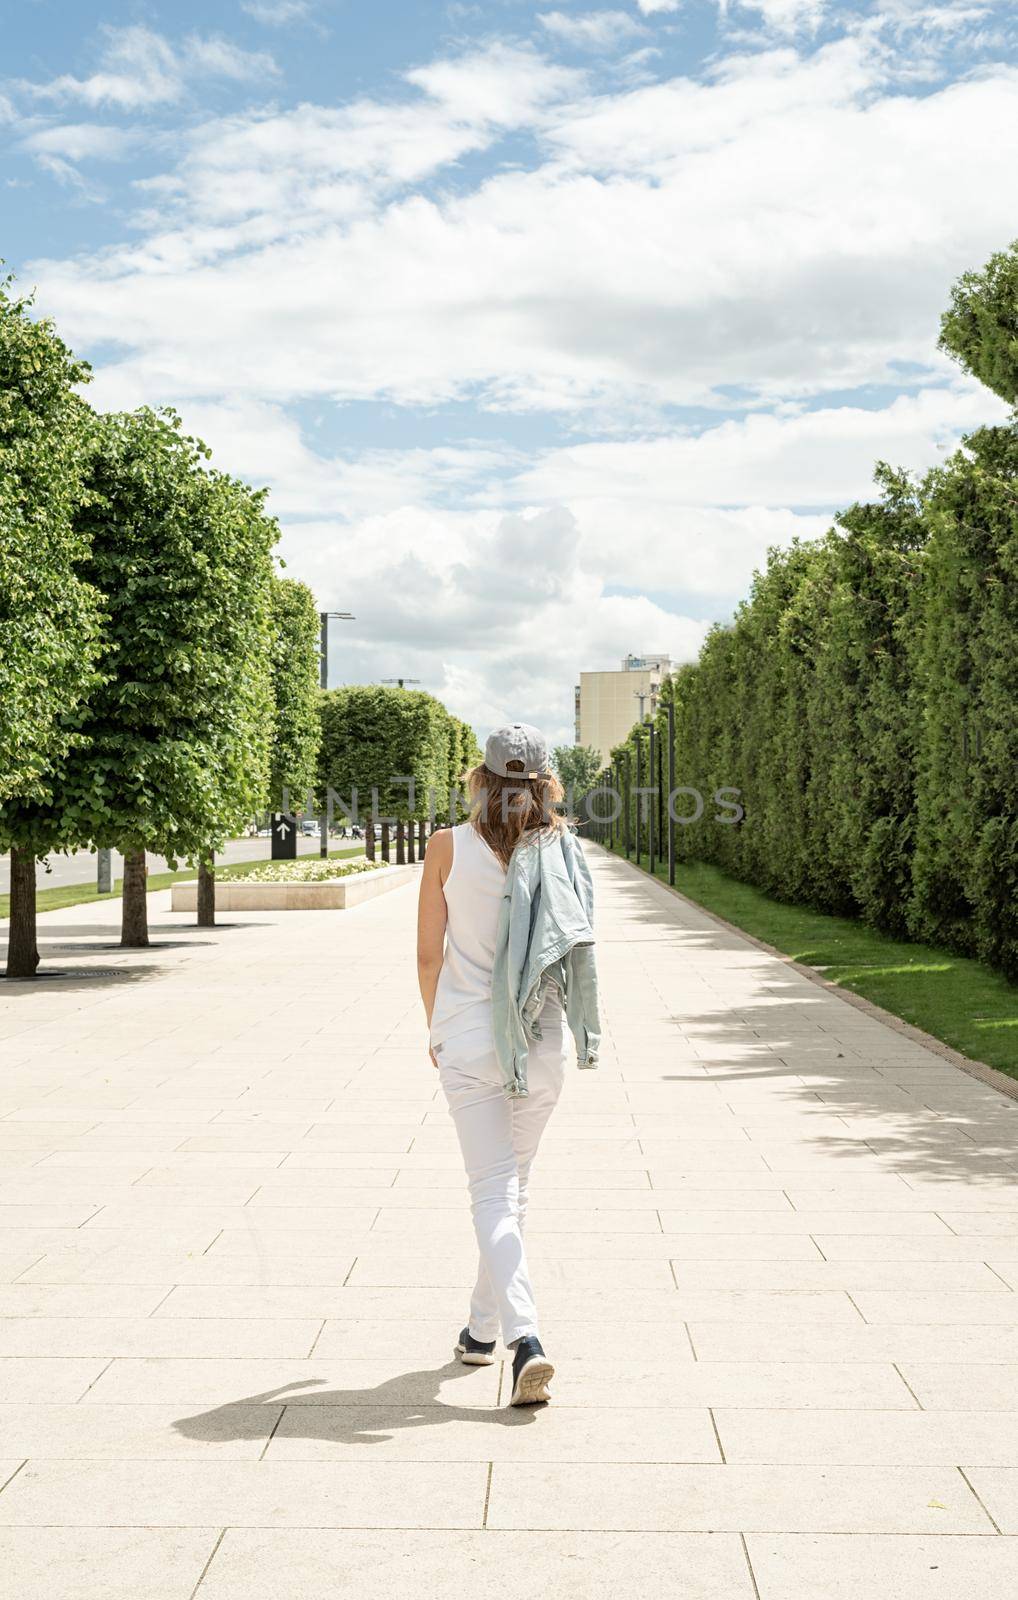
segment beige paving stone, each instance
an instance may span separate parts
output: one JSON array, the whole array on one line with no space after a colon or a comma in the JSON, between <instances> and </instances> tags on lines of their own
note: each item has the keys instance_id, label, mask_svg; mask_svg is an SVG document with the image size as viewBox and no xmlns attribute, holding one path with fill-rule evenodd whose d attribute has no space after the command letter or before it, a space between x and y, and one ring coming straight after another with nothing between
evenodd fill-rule
<instances>
[{"instance_id":1,"label":"beige paving stone","mask_svg":"<svg viewBox=\"0 0 1018 1600\"><path fill-rule=\"evenodd\" d=\"M1018 1436L1018 1411L858 1411L847 1427L844 1411L741 1409L718 1409L713 1412L725 1458L730 1463L903 1466L1012 1465L1015 1458L1015 1441Z\"/></svg>"},{"instance_id":2,"label":"beige paving stone","mask_svg":"<svg viewBox=\"0 0 1018 1600\"><path fill-rule=\"evenodd\" d=\"M55 1594L66 1600L177 1600L189 1600L221 1533L213 1527L179 1529L145 1528L78 1528L48 1527L43 1537L33 1528L4 1528L0 1534L0 1565L11 1593L21 1600L48 1600Z\"/></svg>"},{"instance_id":3,"label":"beige paving stone","mask_svg":"<svg viewBox=\"0 0 1018 1600\"><path fill-rule=\"evenodd\" d=\"M171 1280L155 1286L134 1285L46 1284L24 1281L0 1286L0 1327L4 1318L142 1318L151 1314L169 1291Z\"/></svg>"},{"instance_id":4,"label":"beige paving stone","mask_svg":"<svg viewBox=\"0 0 1018 1600\"><path fill-rule=\"evenodd\" d=\"M925 1409L955 1411L967 1408L1000 1411L1018 1411L1018 1363L1006 1359L1013 1353L1010 1343L997 1334L993 1342L994 1354L988 1349L968 1358L963 1348L965 1341L959 1339L957 1351L927 1358L918 1350L913 1360L903 1354L899 1370Z\"/></svg>"},{"instance_id":5,"label":"beige paving stone","mask_svg":"<svg viewBox=\"0 0 1018 1600\"><path fill-rule=\"evenodd\" d=\"M465 1367L449 1353L444 1361L410 1368L396 1356L372 1359L318 1356L302 1359L149 1358L117 1359L107 1365L88 1392L88 1403L161 1403L210 1408L267 1403L376 1406L387 1403L421 1405L447 1399L458 1405L489 1407L496 1403L500 1376L498 1367Z\"/></svg>"},{"instance_id":6,"label":"beige paving stone","mask_svg":"<svg viewBox=\"0 0 1018 1600\"><path fill-rule=\"evenodd\" d=\"M662 1232L656 1209L630 1209L616 1210L608 1206L589 1208L559 1208L532 1200L527 1215L528 1236L546 1232L613 1233L625 1235ZM398 1207L390 1209L382 1203L372 1225L374 1234L404 1234L437 1227L470 1230L469 1217L462 1203L455 1213L443 1211L436 1216L433 1209Z\"/></svg>"},{"instance_id":7,"label":"beige paving stone","mask_svg":"<svg viewBox=\"0 0 1018 1600\"><path fill-rule=\"evenodd\" d=\"M223 1319L108 1319L66 1316L11 1318L0 1321L0 1354L7 1356L47 1355L56 1357L77 1356L267 1356L306 1356L320 1328L316 1320Z\"/></svg>"},{"instance_id":8,"label":"beige paving stone","mask_svg":"<svg viewBox=\"0 0 1018 1600\"><path fill-rule=\"evenodd\" d=\"M43 1358L31 1356L0 1358L0 1403L41 1402L77 1402L108 1364L106 1358Z\"/></svg>"},{"instance_id":9,"label":"beige paving stone","mask_svg":"<svg viewBox=\"0 0 1018 1600\"><path fill-rule=\"evenodd\" d=\"M653 1595L661 1600L754 1600L754 1591L740 1540L729 1534L518 1533L509 1531L432 1532L228 1529L199 1591L203 1600L301 1600L334 1594L337 1572L358 1600L391 1600L392 1595L414 1596L416 1600L444 1600L451 1595L499 1595L501 1600L532 1600L535 1595L553 1596L555 1600L614 1600L621 1595Z\"/></svg>"},{"instance_id":10,"label":"beige paving stone","mask_svg":"<svg viewBox=\"0 0 1018 1600\"><path fill-rule=\"evenodd\" d=\"M201 1459L228 1457L257 1460L261 1456L283 1409L282 1403L214 1410L205 1426L195 1420L185 1430L175 1426L180 1419L180 1407L148 1404L61 1404L50 1403L0 1405L0 1433L7 1449L25 1457L38 1458L127 1460L190 1457Z\"/></svg>"},{"instance_id":11,"label":"beige paving stone","mask_svg":"<svg viewBox=\"0 0 1018 1600\"><path fill-rule=\"evenodd\" d=\"M359 1257L347 1280L352 1286L439 1287L462 1291L465 1285L464 1268L446 1259L410 1261L400 1254L388 1260L377 1255ZM616 1290L625 1287L666 1289L674 1286L667 1260L643 1260L620 1258L612 1264L612 1285ZM544 1285L558 1284L596 1289L605 1276L599 1259L545 1261L540 1277Z\"/></svg>"},{"instance_id":12,"label":"beige paving stone","mask_svg":"<svg viewBox=\"0 0 1018 1600\"><path fill-rule=\"evenodd\" d=\"M501 1407L497 1409L458 1408L450 1403L430 1406L295 1406L287 1408L266 1453L266 1460L360 1460L369 1443L372 1460L513 1462L524 1468L531 1462L719 1462L721 1457L708 1410L664 1406L596 1409L555 1404L541 1410Z\"/></svg>"},{"instance_id":13,"label":"beige paving stone","mask_svg":"<svg viewBox=\"0 0 1018 1600\"><path fill-rule=\"evenodd\" d=\"M0 1219L19 1213L0 1254L0 1306L20 1356L0 1361L0 1437L29 1459L0 1497L10 1507L27 1468L57 1470L18 1489L22 1516L196 1518L203 1534L238 1514L270 1525L228 1531L196 1596L277 1596L322 1600L354 1563L357 1594L470 1592L511 1575L502 1551L526 1548L526 1591L749 1597L754 1592L738 1531L773 1550L835 1541L843 1528L857 1553L882 1544L909 1600L905 1547L972 1551L960 1582L1001 1582L1000 1539L956 1469L1018 1469L1009 1410L1018 1413L1018 1362L1007 1363L1010 1301L1018 1278L1018 1107L597 852L606 1040L598 1074L571 1073L532 1176L528 1243L545 1341L557 1365L552 1408L522 1415L508 1410L505 1351L492 1368L467 1370L451 1358L476 1265L459 1148L424 1047L413 969L413 890L401 891L324 925L319 914L252 915L242 932L152 954L161 983L16 997L36 1008L0 1090ZM570 1531L516 1532L491 1525L509 1492L532 1493ZM393 1509L435 1519L439 1531L331 1532L298 1519L380 1518ZM88 1571L117 1593L99 1529ZM28 1541L80 1540L93 1530L43 1531L32 1522ZM61 912L67 922L117 918L115 906ZM489 1527L480 1527L490 1461L494 1461ZM441 1528L470 1502L462 1533ZM111 1346L119 1355L44 1354ZM135 1577L130 1599L161 1590ZM782 1567L788 1600L802 1599Z\"/></svg>"},{"instance_id":14,"label":"beige paving stone","mask_svg":"<svg viewBox=\"0 0 1018 1600\"><path fill-rule=\"evenodd\" d=\"M993 1525L960 1473L943 1467L861 1467L761 1466L602 1465L597 1472L581 1473L567 1467L536 1464L525 1474L497 1462L492 1473L487 1526L526 1528L614 1528L632 1530L796 1532L991 1533Z\"/></svg>"},{"instance_id":15,"label":"beige paving stone","mask_svg":"<svg viewBox=\"0 0 1018 1600\"><path fill-rule=\"evenodd\" d=\"M1007 1291L1004 1282L982 1262L825 1261L818 1259L803 1262L743 1261L703 1262L675 1261L674 1270L678 1290L767 1290L779 1292L834 1290L847 1291L857 1298L864 1291L924 1290Z\"/></svg>"},{"instance_id":16,"label":"beige paving stone","mask_svg":"<svg viewBox=\"0 0 1018 1600\"><path fill-rule=\"evenodd\" d=\"M957 1600L964 1595L978 1595L980 1600L1012 1600L1018 1589L1018 1540L997 1537L965 1536L771 1535L749 1534L747 1545L761 1600L892 1600Z\"/></svg>"},{"instance_id":17,"label":"beige paving stone","mask_svg":"<svg viewBox=\"0 0 1018 1600\"><path fill-rule=\"evenodd\" d=\"M999 1265L1002 1257L1018 1261L1018 1236L988 1240L982 1237L945 1235L910 1237L898 1235L829 1235L820 1230L812 1236L825 1257L832 1261L990 1261L1008 1283L1007 1270Z\"/></svg>"},{"instance_id":18,"label":"beige paving stone","mask_svg":"<svg viewBox=\"0 0 1018 1600\"><path fill-rule=\"evenodd\" d=\"M680 1360L663 1368L660 1359L648 1358L574 1360L556 1348L555 1400L559 1404L588 1407L627 1406L735 1406L843 1409L885 1408L916 1409L915 1399L891 1363L807 1363L790 1360L759 1360L752 1363Z\"/></svg>"},{"instance_id":19,"label":"beige paving stone","mask_svg":"<svg viewBox=\"0 0 1018 1600\"><path fill-rule=\"evenodd\" d=\"M1018 1534L1018 1467L1013 1465L1003 1466L984 1466L974 1464L966 1467L966 1474L976 1494L1001 1533L1007 1536Z\"/></svg>"},{"instance_id":20,"label":"beige paving stone","mask_svg":"<svg viewBox=\"0 0 1018 1600\"><path fill-rule=\"evenodd\" d=\"M791 1322L781 1330L781 1353L787 1360L845 1362L885 1360L902 1363L913 1361L999 1363L1009 1352L999 1326L989 1322L978 1325L946 1324L856 1324L807 1324L804 1319L798 1326ZM753 1327L741 1322L690 1323L690 1335L701 1361L742 1361L747 1363L774 1358L774 1329Z\"/></svg>"},{"instance_id":21,"label":"beige paving stone","mask_svg":"<svg viewBox=\"0 0 1018 1600\"><path fill-rule=\"evenodd\" d=\"M1018 1236L1018 1209L1010 1210L1003 1209L982 1211L950 1209L945 1208L940 1213L946 1226L958 1235L1003 1236Z\"/></svg>"},{"instance_id":22,"label":"beige paving stone","mask_svg":"<svg viewBox=\"0 0 1018 1600\"><path fill-rule=\"evenodd\" d=\"M371 1462L285 1462L183 1459L170 1461L30 1461L0 1494L0 1525L18 1527L60 1525L72 1527L224 1527L480 1527L488 1470L483 1463Z\"/></svg>"},{"instance_id":23,"label":"beige paving stone","mask_svg":"<svg viewBox=\"0 0 1018 1600\"><path fill-rule=\"evenodd\" d=\"M1018 1321L1018 1294L1006 1289L1002 1295L987 1289L975 1291L928 1293L895 1293L891 1291L861 1291L855 1298L862 1315L872 1324L895 1323L962 1323L968 1325L990 1323L1013 1327Z\"/></svg>"}]
</instances>

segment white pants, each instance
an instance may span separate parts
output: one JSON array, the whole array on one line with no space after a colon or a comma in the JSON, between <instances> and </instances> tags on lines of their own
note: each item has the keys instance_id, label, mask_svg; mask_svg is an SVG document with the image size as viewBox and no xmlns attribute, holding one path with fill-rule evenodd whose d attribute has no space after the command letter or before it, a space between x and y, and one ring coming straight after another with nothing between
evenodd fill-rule
<instances>
[{"instance_id":1,"label":"white pants","mask_svg":"<svg viewBox=\"0 0 1018 1600\"><path fill-rule=\"evenodd\" d=\"M457 1132L467 1174L473 1220L480 1256L478 1274L470 1305L468 1328L473 1337L484 1342L495 1340L500 1328L505 1345L538 1331L536 1310L522 1239L529 1173L544 1127L560 1095L564 1076L567 1032L560 1002L554 995L541 1011L542 1040L531 1042L527 1064L528 1096L511 1099L505 1093L495 1052L488 1042L468 1035L445 1041L438 1056L440 1079Z\"/></svg>"}]
</instances>

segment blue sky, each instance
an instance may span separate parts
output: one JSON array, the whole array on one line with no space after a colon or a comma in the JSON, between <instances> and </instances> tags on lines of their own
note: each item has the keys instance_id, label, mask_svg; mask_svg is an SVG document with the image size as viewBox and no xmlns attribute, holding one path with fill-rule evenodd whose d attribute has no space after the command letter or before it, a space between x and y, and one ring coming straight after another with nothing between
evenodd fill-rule
<instances>
[{"instance_id":1,"label":"blue sky","mask_svg":"<svg viewBox=\"0 0 1018 1600\"><path fill-rule=\"evenodd\" d=\"M521 715L569 738L575 674L648 648L690 658L711 622L730 613L771 545L822 532L837 507L867 494L878 456L921 471L1001 407L935 352L937 322L953 277L1011 240L1018 133L1018 53L1012 7L995 2L837 4L834 0L611 0L354 6L349 0L221 0L170 5L83 0L22 0L5 23L0 99L0 255L96 371L90 398L102 409L172 403L227 468L270 487L288 572L311 583L322 604L356 612L337 642L333 681L413 675L479 727Z\"/></svg>"}]
</instances>

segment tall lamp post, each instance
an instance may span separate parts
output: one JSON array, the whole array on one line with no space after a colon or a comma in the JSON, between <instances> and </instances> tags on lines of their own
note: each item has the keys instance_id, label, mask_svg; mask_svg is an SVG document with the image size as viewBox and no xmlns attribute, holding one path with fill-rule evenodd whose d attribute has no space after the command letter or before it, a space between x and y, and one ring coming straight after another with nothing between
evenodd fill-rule
<instances>
[{"instance_id":1,"label":"tall lamp post","mask_svg":"<svg viewBox=\"0 0 1018 1600\"><path fill-rule=\"evenodd\" d=\"M330 619L345 620L355 620L353 614L343 611L326 611L319 612L320 628L320 688L324 691L328 689L328 661L329 623ZM328 809L327 800L324 796L319 825L320 857L325 860L328 856Z\"/></svg>"},{"instance_id":2,"label":"tall lamp post","mask_svg":"<svg viewBox=\"0 0 1018 1600\"><path fill-rule=\"evenodd\" d=\"M343 611L321 611L319 614L320 624L320 687L325 691L328 687L328 659L329 625L330 619L345 620L355 620L353 614Z\"/></svg>"}]
</instances>

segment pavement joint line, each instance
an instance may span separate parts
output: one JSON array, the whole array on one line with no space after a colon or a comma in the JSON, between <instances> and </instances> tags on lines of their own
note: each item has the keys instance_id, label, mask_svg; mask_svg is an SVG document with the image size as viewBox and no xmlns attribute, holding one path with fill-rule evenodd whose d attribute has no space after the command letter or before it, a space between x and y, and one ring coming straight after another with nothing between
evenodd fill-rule
<instances>
[{"instance_id":1,"label":"pavement joint line","mask_svg":"<svg viewBox=\"0 0 1018 1600\"><path fill-rule=\"evenodd\" d=\"M974 1487L963 1468L959 1465L956 1469L980 1507L987 1517L998 1536L1003 1536L1003 1531Z\"/></svg>"},{"instance_id":2,"label":"pavement joint line","mask_svg":"<svg viewBox=\"0 0 1018 1600\"><path fill-rule=\"evenodd\" d=\"M1014 1292L1013 1285L1006 1280L989 1261L984 1260L981 1264L987 1267L988 1270L993 1273L1008 1290Z\"/></svg>"},{"instance_id":3,"label":"pavement joint line","mask_svg":"<svg viewBox=\"0 0 1018 1600\"><path fill-rule=\"evenodd\" d=\"M114 1357L110 1357L106 1359L105 1364L101 1369L90 1381L74 1403L75 1405L83 1403L85 1398L95 1385L106 1373L118 1358ZM58 1360L63 1358L57 1357L53 1357L48 1359Z\"/></svg>"},{"instance_id":4,"label":"pavement joint line","mask_svg":"<svg viewBox=\"0 0 1018 1600\"><path fill-rule=\"evenodd\" d=\"M211 1551L194 1586L190 1592L188 1600L193 1600L202 1585L214 1558L218 1551L227 1531L227 1527L221 1527L215 1540Z\"/></svg>"},{"instance_id":5,"label":"pavement joint line","mask_svg":"<svg viewBox=\"0 0 1018 1600\"><path fill-rule=\"evenodd\" d=\"M24 1274L31 1271L46 1259L47 1252L45 1250L39 1257L24 1268L10 1281L15 1284L20 1281Z\"/></svg>"},{"instance_id":6,"label":"pavement joint line","mask_svg":"<svg viewBox=\"0 0 1018 1600\"><path fill-rule=\"evenodd\" d=\"M284 1416L287 1409L287 1405L283 1403L280 1407L279 1414L276 1418L271 1429L260 1454L257 1458L259 1462L264 1460L268 1449Z\"/></svg>"},{"instance_id":7,"label":"pavement joint line","mask_svg":"<svg viewBox=\"0 0 1018 1600\"><path fill-rule=\"evenodd\" d=\"M153 1317L163 1304L164 1305L178 1286L172 1283L163 1296L152 1309L148 1314L149 1318Z\"/></svg>"},{"instance_id":8,"label":"pavement joint line","mask_svg":"<svg viewBox=\"0 0 1018 1600\"><path fill-rule=\"evenodd\" d=\"M0 1496L28 1463L29 1457L24 1457L18 1464L12 1472L0 1484Z\"/></svg>"},{"instance_id":9,"label":"pavement joint line","mask_svg":"<svg viewBox=\"0 0 1018 1600\"><path fill-rule=\"evenodd\" d=\"M491 1488L492 1484L494 1462L489 1460L487 1464L487 1472L484 1497L481 1527L487 1529L487 1523Z\"/></svg>"},{"instance_id":10,"label":"pavement joint line","mask_svg":"<svg viewBox=\"0 0 1018 1600\"><path fill-rule=\"evenodd\" d=\"M892 1367L909 1393L915 1401L917 1407L921 1412L926 1410L918 1396L912 1388L905 1377L898 1362L891 1362Z\"/></svg>"},{"instance_id":11,"label":"pavement joint line","mask_svg":"<svg viewBox=\"0 0 1018 1600\"><path fill-rule=\"evenodd\" d=\"M329 1319L323 1318L319 1329L312 1341L311 1346L307 1353L306 1360L310 1360ZM285 1320L293 1320L291 1319L282 1319Z\"/></svg>"},{"instance_id":12,"label":"pavement joint line","mask_svg":"<svg viewBox=\"0 0 1018 1600\"><path fill-rule=\"evenodd\" d=\"M715 1408L709 1406L708 1411L722 1465L727 1464L727 1460L715 1416Z\"/></svg>"},{"instance_id":13,"label":"pavement joint line","mask_svg":"<svg viewBox=\"0 0 1018 1600\"><path fill-rule=\"evenodd\" d=\"M761 1594L752 1562L745 1533L740 1531L739 1538L753 1591L756 1600L761 1600Z\"/></svg>"}]
</instances>

